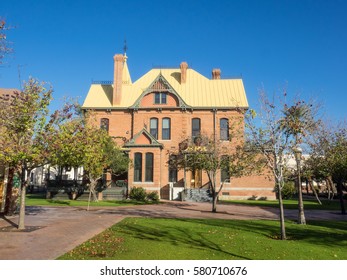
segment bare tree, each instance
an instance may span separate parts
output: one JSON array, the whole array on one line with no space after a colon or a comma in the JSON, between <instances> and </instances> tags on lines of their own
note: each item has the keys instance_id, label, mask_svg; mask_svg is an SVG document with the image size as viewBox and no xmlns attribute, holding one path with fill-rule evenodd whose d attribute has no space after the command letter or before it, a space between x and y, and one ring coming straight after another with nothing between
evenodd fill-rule
<instances>
[{"instance_id":1,"label":"bare tree","mask_svg":"<svg viewBox=\"0 0 347 280\"><path fill-rule=\"evenodd\" d=\"M284 186L285 167L288 159L286 156L290 141L290 135L282 129L282 123L283 117L282 108L282 104L278 102L278 96L273 96L272 100L269 99L264 90L260 91L260 103L261 107L259 113L257 113L253 110L249 110L245 117L247 137L257 150L264 158L267 166L275 179L275 188L278 196L280 215L280 222L281 240L287 239L286 234L284 216L284 211L282 197L282 190Z\"/></svg>"},{"instance_id":2,"label":"bare tree","mask_svg":"<svg viewBox=\"0 0 347 280\"><path fill-rule=\"evenodd\" d=\"M12 52L13 50L10 46L10 44L6 36L6 31L10 29L7 25L5 20L4 19L0 17L0 66L3 62L4 56Z\"/></svg>"}]
</instances>

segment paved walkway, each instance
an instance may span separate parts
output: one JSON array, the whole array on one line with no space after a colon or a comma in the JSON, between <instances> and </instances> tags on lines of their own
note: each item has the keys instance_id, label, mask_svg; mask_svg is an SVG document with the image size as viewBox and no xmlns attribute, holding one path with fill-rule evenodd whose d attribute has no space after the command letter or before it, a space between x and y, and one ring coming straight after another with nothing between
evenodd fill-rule
<instances>
[{"instance_id":1,"label":"paved walkway","mask_svg":"<svg viewBox=\"0 0 347 280\"><path fill-rule=\"evenodd\" d=\"M155 217L178 218L204 218L227 219L278 219L278 210L274 208L254 207L239 205L218 205L217 209L219 213L211 213L211 205L207 203L167 202L157 205L127 206L108 208L92 208L88 211L82 207L27 207L26 223L27 231L23 232L19 232L15 230L18 217L0 217L0 259L5 260L47 260L56 258L126 217ZM305 210L305 215L307 220L319 219L324 220L336 220L347 221L347 216L338 215L338 211ZM286 210L285 213L287 219L297 219L297 210Z\"/></svg>"}]
</instances>

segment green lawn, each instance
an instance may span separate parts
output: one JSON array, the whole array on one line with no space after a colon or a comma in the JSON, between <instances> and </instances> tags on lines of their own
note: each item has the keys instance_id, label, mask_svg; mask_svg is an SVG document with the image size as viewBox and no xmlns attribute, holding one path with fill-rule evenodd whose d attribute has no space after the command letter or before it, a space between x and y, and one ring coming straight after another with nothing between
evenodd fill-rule
<instances>
[{"instance_id":1,"label":"green lawn","mask_svg":"<svg viewBox=\"0 0 347 280\"><path fill-rule=\"evenodd\" d=\"M46 199L43 193L37 194L27 194L26 201L26 205L31 206L87 206L88 202L87 201L71 200L62 200ZM314 200L304 200L304 208L312 210L340 210L340 204L338 200L322 200L322 205L320 205ZM274 200L233 200L231 201L220 201L219 204L238 204L252 206L274 207L278 208L278 201ZM133 205L148 204L152 202L141 202L125 200L126 201L107 201L91 202L89 206L110 206ZM291 199L293 200L283 200L285 210L286 209L297 209L297 200Z\"/></svg>"},{"instance_id":2,"label":"green lawn","mask_svg":"<svg viewBox=\"0 0 347 280\"><path fill-rule=\"evenodd\" d=\"M340 202L337 200L326 200L326 199L321 201L323 205L317 204L319 203L315 200L304 200L304 209L317 210L340 210ZM270 207L274 207L278 208L278 201L276 200L234 200L230 201L220 201L221 204L238 204L251 206ZM283 204L285 209L297 209L298 207L298 201L295 199L292 199L288 200L283 200Z\"/></svg>"},{"instance_id":3,"label":"green lawn","mask_svg":"<svg viewBox=\"0 0 347 280\"><path fill-rule=\"evenodd\" d=\"M326 260L347 259L347 226L346 222L322 221L312 222L308 225L298 225L292 222L286 222L288 241L278 240L279 228L279 223L275 221L254 220L248 221L208 219L204 220L197 219L127 218L64 255L58 259L95 259L152 260L163 259L174 260L185 259L189 260L218 259L263 260L261 259L280 260L303 259Z\"/></svg>"},{"instance_id":4,"label":"green lawn","mask_svg":"<svg viewBox=\"0 0 347 280\"><path fill-rule=\"evenodd\" d=\"M77 207L82 206L80 207L86 206L88 205L88 201L73 200L62 200L46 199L43 194L27 194L26 199L26 205L29 206L70 206ZM100 207L111 206L137 205L150 204L156 203L154 202L142 202L129 200L125 200L121 201L116 200L114 201L108 201L90 202L90 206L96 206Z\"/></svg>"}]
</instances>

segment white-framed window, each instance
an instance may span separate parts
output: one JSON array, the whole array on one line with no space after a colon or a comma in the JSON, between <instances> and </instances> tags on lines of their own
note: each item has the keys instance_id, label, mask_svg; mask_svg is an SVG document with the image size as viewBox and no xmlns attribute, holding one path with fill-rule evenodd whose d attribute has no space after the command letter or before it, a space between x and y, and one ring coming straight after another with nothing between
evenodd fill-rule
<instances>
[{"instance_id":1,"label":"white-framed window","mask_svg":"<svg viewBox=\"0 0 347 280\"><path fill-rule=\"evenodd\" d=\"M154 104L167 104L167 93L163 92L157 92L156 94L155 92L154 99Z\"/></svg>"},{"instance_id":2,"label":"white-framed window","mask_svg":"<svg viewBox=\"0 0 347 280\"><path fill-rule=\"evenodd\" d=\"M156 118L151 118L150 121L150 134L156 139L158 139L158 119Z\"/></svg>"},{"instance_id":3,"label":"white-framed window","mask_svg":"<svg viewBox=\"0 0 347 280\"><path fill-rule=\"evenodd\" d=\"M171 119L169 118L163 118L162 121L162 140L170 140L171 138Z\"/></svg>"},{"instance_id":4,"label":"white-framed window","mask_svg":"<svg viewBox=\"0 0 347 280\"><path fill-rule=\"evenodd\" d=\"M221 118L223 119L220 119L220 140L227 140L231 139L228 137L230 137L229 132L229 120L225 118Z\"/></svg>"}]
</instances>

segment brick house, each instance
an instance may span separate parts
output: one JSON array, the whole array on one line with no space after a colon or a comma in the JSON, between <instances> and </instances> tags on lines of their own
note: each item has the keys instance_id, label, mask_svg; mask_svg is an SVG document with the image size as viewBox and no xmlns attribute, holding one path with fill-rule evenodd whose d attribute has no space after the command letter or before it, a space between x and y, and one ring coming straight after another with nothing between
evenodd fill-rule
<instances>
[{"instance_id":1,"label":"brick house","mask_svg":"<svg viewBox=\"0 0 347 280\"><path fill-rule=\"evenodd\" d=\"M222 79L220 69L213 69L211 80L189 67L187 63L183 61L178 68L165 68L152 69L133 83L129 72L126 55L116 54L114 58L114 80L110 82L93 82L82 106L84 110L91 110L95 112L97 125L107 130L117 143L127 149L133 164L129 168L127 176L129 188L134 187L143 187L148 191L157 191L163 199L177 199L177 193L184 190L207 188L208 177L202 172L187 172L170 167L168 163L170 156L174 156L183 140L201 134L210 135L232 149L235 144L229 138L229 120L237 118L242 120L239 130L243 131L243 113L235 108L242 108L247 110L248 104L242 79ZM222 181L229 181L224 186L220 199L246 199L252 197L274 199L274 182L263 176L254 176L239 178L227 178L227 172L221 171L218 184Z\"/></svg>"}]
</instances>

